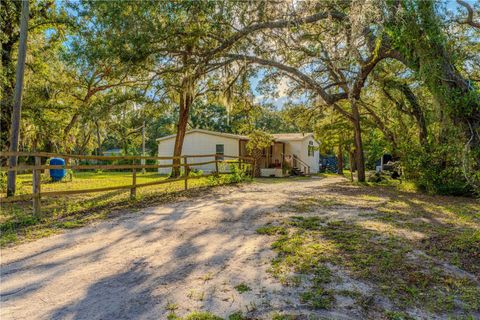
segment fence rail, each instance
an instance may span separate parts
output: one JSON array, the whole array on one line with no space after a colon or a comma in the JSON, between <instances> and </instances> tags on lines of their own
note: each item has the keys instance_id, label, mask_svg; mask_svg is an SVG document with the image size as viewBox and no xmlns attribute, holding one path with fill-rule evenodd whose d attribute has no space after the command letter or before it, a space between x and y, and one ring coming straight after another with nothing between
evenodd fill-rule
<instances>
[{"instance_id":1,"label":"fence rail","mask_svg":"<svg viewBox=\"0 0 480 320\"><path fill-rule=\"evenodd\" d=\"M35 214L40 213L41 208L41 204L40 200L42 196L57 196L100 192L116 190L126 190L130 189L130 194L131 198L136 198L136 188L164 184L180 181L184 181L184 189L188 190L188 180L229 173L229 172L219 172L219 163L236 164L248 167L249 174L253 175L254 159L249 157L213 154L199 155L185 155L177 157L135 156L102 156L80 155L71 155L40 152L0 152L0 158L11 157L35 157L35 165L29 165L21 164L14 166L6 166L0 167L0 171L14 171L25 170L33 172L32 179L32 194L20 195L8 197L0 197L0 203L4 203L20 201L33 200L33 210ZM126 169L131 169L132 177L132 184L99 188L55 191L41 192L41 180L40 175L42 170L48 170L50 169L67 169L84 170L99 169L103 170ZM136 182L137 174L137 169L157 169L159 168L183 168L183 174L177 177L158 181L139 183ZM69 164L69 159L86 160L101 160L120 161L131 160L133 163L136 160L172 160L172 164L158 164L154 165L140 164L123 164L117 165L113 164L109 165L101 164ZM213 173L196 176L189 176L192 167L202 166L215 163L215 169ZM67 164L63 165L57 165L41 164L41 158L51 158L54 157L63 158L67 160ZM209 161L195 162L187 161L191 158L212 158L216 159ZM223 159L236 159L237 161L227 161Z\"/></svg>"},{"instance_id":2,"label":"fence rail","mask_svg":"<svg viewBox=\"0 0 480 320\"><path fill-rule=\"evenodd\" d=\"M240 156L224 155L214 154L192 155L184 155L175 157L153 156L108 156L86 155L62 154L57 153L37 152L16 152L6 151L4 152L0 152L0 157L20 156L33 157L37 156L46 158L57 157L69 159L75 159L98 160L136 160L140 159L151 160L166 160L181 159L185 157L192 158L196 158L215 157L215 156L227 158L235 158L247 160L254 160L250 157Z\"/></svg>"}]
</instances>

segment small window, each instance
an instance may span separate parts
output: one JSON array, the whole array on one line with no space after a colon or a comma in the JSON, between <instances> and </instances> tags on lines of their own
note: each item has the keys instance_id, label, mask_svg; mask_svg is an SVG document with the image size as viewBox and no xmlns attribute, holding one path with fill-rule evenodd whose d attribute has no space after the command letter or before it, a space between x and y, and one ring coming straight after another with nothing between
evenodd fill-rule
<instances>
[{"instance_id":1,"label":"small window","mask_svg":"<svg viewBox=\"0 0 480 320\"><path fill-rule=\"evenodd\" d=\"M308 150L308 156L312 156L312 157L314 156L315 148L313 144L313 141L309 141Z\"/></svg>"},{"instance_id":2,"label":"small window","mask_svg":"<svg viewBox=\"0 0 480 320\"><path fill-rule=\"evenodd\" d=\"M224 155L224 144L217 144L216 147L216 154L219 155ZM219 160L223 160L223 157L218 157Z\"/></svg>"}]
</instances>

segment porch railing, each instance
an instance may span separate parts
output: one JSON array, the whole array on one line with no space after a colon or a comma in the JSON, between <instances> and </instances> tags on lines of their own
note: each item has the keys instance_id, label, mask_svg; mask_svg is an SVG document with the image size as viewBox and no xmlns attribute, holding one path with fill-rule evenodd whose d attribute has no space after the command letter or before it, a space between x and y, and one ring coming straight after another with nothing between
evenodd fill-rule
<instances>
[{"instance_id":1,"label":"porch railing","mask_svg":"<svg viewBox=\"0 0 480 320\"><path fill-rule=\"evenodd\" d=\"M294 167L298 167L298 163L300 163L303 167L304 170L303 170L305 174L309 175L310 173L310 166L302 160L299 158L294 154L293 155L293 165Z\"/></svg>"}]
</instances>

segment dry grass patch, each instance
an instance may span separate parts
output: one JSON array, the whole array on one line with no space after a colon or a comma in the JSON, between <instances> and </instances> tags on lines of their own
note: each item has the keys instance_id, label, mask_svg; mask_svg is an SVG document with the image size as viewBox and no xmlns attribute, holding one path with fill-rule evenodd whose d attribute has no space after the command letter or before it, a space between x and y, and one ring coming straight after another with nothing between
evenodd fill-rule
<instances>
[{"instance_id":1,"label":"dry grass patch","mask_svg":"<svg viewBox=\"0 0 480 320\"><path fill-rule=\"evenodd\" d=\"M342 204L332 198L326 197L315 197L309 196L307 197L300 197L289 202L281 206L280 210L289 212L300 213L313 212L320 208L328 208Z\"/></svg>"},{"instance_id":2,"label":"dry grass patch","mask_svg":"<svg viewBox=\"0 0 480 320\"><path fill-rule=\"evenodd\" d=\"M336 199L330 203L340 210L362 209L367 201L375 211L342 221L316 217L315 212L319 208L317 199L312 197L299 198L290 209L299 213L308 213L308 216L292 217L277 224L274 228L283 232L264 233L277 236L272 248L277 252L277 256L272 262L271 273L284 284L300 286L300 301L313 308L336 310L336 298L347 293L336 289L338 280L332 267L339 268L355 279L370 284L374 290L374 295L357 292L350 296L366 318L377 317L394 319L439 316L437 317L474 318L480 314L480 203L473 199L432 196L411 192L407 193L385 186L375 187L343 184L334 186L322 193L322 199ZM355 206L354 198L362 199Z\"/></svg>"}]
</instances>

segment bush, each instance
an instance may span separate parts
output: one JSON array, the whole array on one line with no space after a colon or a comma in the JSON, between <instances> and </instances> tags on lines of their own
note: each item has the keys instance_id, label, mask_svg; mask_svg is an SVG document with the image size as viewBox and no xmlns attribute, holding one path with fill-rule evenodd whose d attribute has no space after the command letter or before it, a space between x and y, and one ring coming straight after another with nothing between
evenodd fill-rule
<instances>
[{"instance_id":1,"label":"bush","mask_svg":"<svg viewBox=\"0 0 480 320\"><path fill-rule=\"evenodd\" d=\"M6 193L7 187L7 172L2 171L1 173L0 171L0 192L5 193Z\"/></svg>"},{"instance_id":2,"label":"bush","mask_svg":"<svg viewBox=\"0 0 480 320\"><path fill-rule=\"evenodd\" d=\"M370 182L378 183L383 181L386 180L384 176L382 176L382 174L378 172L375 172L367 177L367 181Z\"/></svg>"},{"instance_id":3,"label":"bush","mask_svg":"<svg viewBox=\"0 0 480 320\"><path fill-rule=\"evenodd\" d=\"M245 167L243 169L237 164L230 164L229 167L231 175L229 176L230 178L230 183L237 183L250 179L250 177Z\"/></svg>"},{"instance_id":4,"label":"bush","mask_svg":"<svg viewBox=\"0 0 480 320\"><path fill-rule=\"evenodd\" d=\"M202 176L204 174L203 170L193 169L189 171L189 177L195 177Z\"/></svg>"},{"instance_id":5,"label":"bush","mask_svg":"<svg viewBox=\"0 0 480 320\"><path fill-rule=\"evenodd\" d=\"M428 151L419 149L415 150L411 149L405 155L402 160L406 178L415 182L419 189L429 193L445 195L466 196L472 196L474 192L473 188L466 179L462 168L462 146L453 144L447 144L431 146Z\"/></svg>"},{"instance_id":6,"label":"bush","mask_svg":"<svg viewBox=\"0 0 480 320\"><path fill-rule=\"evenodd\" d=\"M227 162L219 164L219 172L225 171L227 164L229 168L229 174L223 175L212 175L208 177L209 181L209 185L216 186L216 185L232 183L237 183L250 180L250 176L247 168L248 167L242 168L236 163L229 163Z\"/></svg>"}]
</instances>

